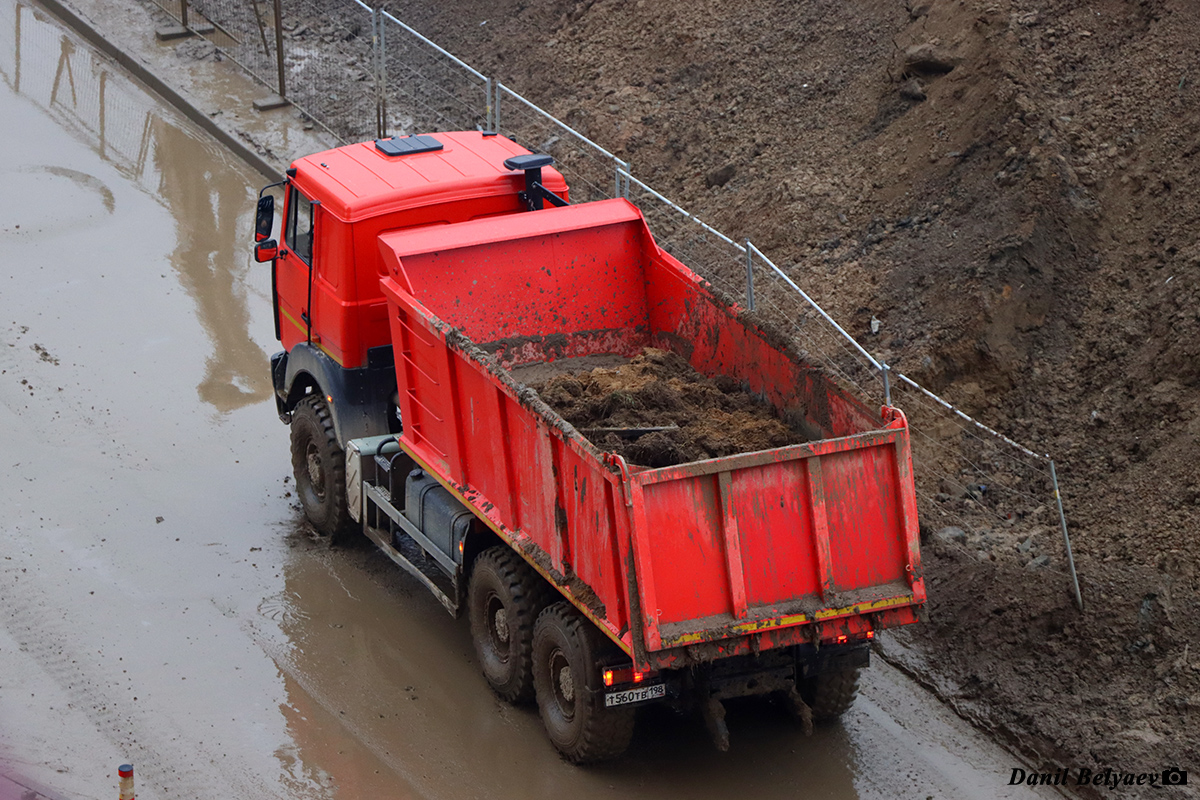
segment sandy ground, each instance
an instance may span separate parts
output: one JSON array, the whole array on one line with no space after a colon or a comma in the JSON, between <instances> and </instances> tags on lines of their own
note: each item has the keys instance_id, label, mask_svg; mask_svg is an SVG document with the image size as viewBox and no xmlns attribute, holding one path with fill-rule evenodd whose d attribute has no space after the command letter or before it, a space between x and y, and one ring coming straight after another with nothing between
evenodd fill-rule
<instances>
[{"instance_id":1,"label":"sandy ground","mask_svg":"<svg viewBox=\"0 0 1200 800\"><path fill-rule=\"evenodd\" d=\"M896 671L881 665L869 672L859 704L838 724L806 739L779 708L746 702L731 709L732 752L715 754L700 723L657 712L645 714L629 758L594 769L576 769L556 758L534 713L499 704L477 672L465 623L451 621L435 601L368 547L334 550L308 533L289 491L287 436L268 397L266 356L273 349L268 272L248 259L253 198L261 179L34 7L3 0L0 20L11 35L0 50L0 143L7 154L0 217L0 503L0 798L105 798L115 794L117 764L135 763L139 798L383 798L727 796L865 798L1038 797L1033 790L1005 785L1018 760L979 735Z\"/></svg>"}]
</instances>

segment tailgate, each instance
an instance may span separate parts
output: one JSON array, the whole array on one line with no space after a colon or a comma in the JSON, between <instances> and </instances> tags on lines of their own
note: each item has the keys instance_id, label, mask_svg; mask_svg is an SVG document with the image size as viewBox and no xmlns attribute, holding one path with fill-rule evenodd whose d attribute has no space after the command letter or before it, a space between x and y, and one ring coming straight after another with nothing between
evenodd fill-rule
<instances>
[{"instance_id":1,"label":"tailgate","mask_svg":"<svg viewBox=\"0 0 1200 800\"><path fill-rule=\"evenodd\" d=\"M751 645L769 646L811 640L810 622L819 624L818 639L833 638L847 618L924 603L925 596L920 571L916 509L907 429L902 413L887 408L893 419L888 428L859 435L635 473L629 476L637 584L645 621L645 645L649 652L764 633L766 637ZM888 614L877 614L869 628L885 626Z\"/></svg>"}]
</instances>

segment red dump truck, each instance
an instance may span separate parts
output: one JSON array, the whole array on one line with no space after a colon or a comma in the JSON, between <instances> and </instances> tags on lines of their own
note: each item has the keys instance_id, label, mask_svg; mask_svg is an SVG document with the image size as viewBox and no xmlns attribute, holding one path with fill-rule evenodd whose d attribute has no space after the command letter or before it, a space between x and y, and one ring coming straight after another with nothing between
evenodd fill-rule
<instances>
[{"instance_id":1,"label":"red dump truck","mask_svg":"<svg viewBox=\"0 0 1200 800\"><path fill-rule=\"evenodd\" d=\"M437 596L455 617L466 611L483 675L501 699L536 703L553 745L573 763L612 758L628 748L638 706L655 701L700 712L722 750L730 745L722 701L747 695L773 695L807 724L838 717L851 704L875 631L916 621L925 600L907 423L898 408L868 409L656 244L638 208L623 198L571 205L567 185L550 160L488 132L450 132L364 142L301 158L286 173L281 243L273 239L273 194L260 194L255 258L272 263L276 331L284 349L270 364L280 418L291 425L293 466L299 498L313 527L337 539L360 532ZM700 375L745 393L804 436L799 443L654 468L632 462L567 421L517 375L528 365L568 365L586 357L632 358L647 351L675 353Z\"/></svg>"}]
</instances>

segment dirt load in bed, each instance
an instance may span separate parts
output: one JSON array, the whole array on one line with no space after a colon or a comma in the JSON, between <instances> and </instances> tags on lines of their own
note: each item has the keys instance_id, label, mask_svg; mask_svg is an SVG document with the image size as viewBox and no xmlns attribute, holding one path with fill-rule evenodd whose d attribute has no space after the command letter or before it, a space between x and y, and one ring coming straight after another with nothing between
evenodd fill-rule
<instances>
[{"instance_id":1,"label":"dirt load in bed","mask_svg":"<svg viewBox=\"0 0 1200 800\"><path fill-rule=\"evenodd\" d=\"M740 383L729 377L705 378L674 352L646 347L640 355L628 360L613 360L609 366L571 370L569 366L539 383L533 373L524 377L542 399L600 449L620 454L631 464L654 468L801 443L806 438L787 425L765 401L745 391Z\"/></svg>"}]
</instances>

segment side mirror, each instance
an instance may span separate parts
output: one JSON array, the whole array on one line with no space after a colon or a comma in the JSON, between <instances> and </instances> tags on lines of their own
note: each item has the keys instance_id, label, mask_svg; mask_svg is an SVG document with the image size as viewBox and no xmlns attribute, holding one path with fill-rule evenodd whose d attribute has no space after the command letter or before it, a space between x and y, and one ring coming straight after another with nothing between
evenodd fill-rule
<instances>
[{"instance_id":1,"label":"side mirror","mask_svg":"<svg viewBox=\"0 0 1200 800\"><path fill-rule=\"evenodd\" d=\"M264 242L270 237L273 225L274 209L274 196L266 195L259 198L257 205L255 232L255 242Z\"/></svg>"},{"instance_id":2,"label":"side mirror","mask_svg":"<svg viewBox=\"0 0 1200 800\"><path fill-rule=\"evenodd\" d=\"M276 240L271 239L257 243L254 252L255 260L260 263L274 260L277 257L279 249Z\"/></svg>"}]
</instances>

